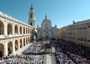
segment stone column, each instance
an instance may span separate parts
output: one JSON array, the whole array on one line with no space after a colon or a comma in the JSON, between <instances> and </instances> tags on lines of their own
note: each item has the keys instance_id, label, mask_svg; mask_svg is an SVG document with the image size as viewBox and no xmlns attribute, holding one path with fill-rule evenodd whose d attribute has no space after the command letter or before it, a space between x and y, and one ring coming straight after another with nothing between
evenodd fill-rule
<instances>
[{"instance_id":1,"label":"stone column","mask_svg":"<svg viewBox=\"0 0 90 64\"><path fill-rule=\"evenodd\" d=\"M23 33L23 26L22 28L22 35Z\"/></svg>"},{"instance_id":2,"label":"stone column","mask_svg":"<svg viewBox=\"0 0 90 64\"><path fill-rule=\"evenodd\" d=\"M26 38L25 36L25 47L27 45Z\"/></svg>"},{"instance_id":3,"label":"stone column","mask_svg":"<svg viewBox=\"0 0 90 64\"><path fill-rule=\"evenodd\" d=\"M15 31L13 30L15 30L14 25L14 23L12 23L12 34L15 35Z\"/></svg>"},{"instance_id":4,"label":"stone column","mask_svg":"<svg viewBox=\"0 0 90 64\"><path fill-rule=\"evenodd\" d=\"M4 35L7 36L7 22L5 22L4 25Z\"/></svg>"},{"instance_id":5,"label":"stone column","mask_svg":"<svg viewBox=\"0 0 90 64\"><path fill-rule=\"evenodd\" d=\"M20 35L20 27L18 23L18 35Z\"/></svg>"},{"instance_id":6,"label":"stone column","mask_svg":"<svg viewBox=\"0 0 90 64\"><path fill-rule=\"evenodd\" d=\"M4 56L8 55L8 46L6 41L5 40L4 49Z\"/></svg>"},{"instance_id":7,"label":"stone column","mask_svg":"<svg viewBox=\"0 0 90 64\"><path fill-rule=\"evenodd\" d=\"M20 40L18 40L18 50L20 50Z\"/></svg>"},{"instance_id":8,"label":"stone column","mask_svg":"<svg viewBox=\"0 0 90 64\"><path fill-rule=\"evenodd\" d=\"M12 44L13 46L13 54L15 54L15 42L14 40Z\"/></svg>"}]
</instances>

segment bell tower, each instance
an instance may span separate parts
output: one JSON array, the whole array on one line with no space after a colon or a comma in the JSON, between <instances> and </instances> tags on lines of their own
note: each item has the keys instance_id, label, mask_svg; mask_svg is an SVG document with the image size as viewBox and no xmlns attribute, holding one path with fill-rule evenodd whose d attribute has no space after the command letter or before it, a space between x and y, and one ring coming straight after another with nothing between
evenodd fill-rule
<instances>
[{"instance_id":1,"label":"bell tower","mask_svg":"<svg viewBox=\"0 0 90 64\"><path fill-rule=\"evenodd\" d=\"M31 3L31 7L29 13L29 17L28 24L34 27L35 27L35 20L36 20L35 16L35 12Z\"/></svg>"}]
</instances>

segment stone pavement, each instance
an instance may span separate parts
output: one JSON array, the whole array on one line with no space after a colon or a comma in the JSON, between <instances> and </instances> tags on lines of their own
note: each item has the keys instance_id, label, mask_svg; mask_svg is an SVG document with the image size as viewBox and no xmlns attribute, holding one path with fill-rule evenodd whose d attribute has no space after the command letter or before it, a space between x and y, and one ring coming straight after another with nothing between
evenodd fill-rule
<instances>
[{"instance_id":1,"label":"stone pavement","mask_svg":"<svg viewBox=\"0 0 90 64\"><path fill-rule=\"evenodd\" d=\"M29 43L31 44L27 44L26 46L19 50L15 52L15 54L22 55L22 52L26 49L32 44L34 43Z\"/></svg>"},{"instance_id":2,"label":"stone pavement","mask_svg":"<svg viewBox=\"0 0 90 64\"><path fill-rule=\"evenodd\" d=\"M54 55L52 54L48 54L43 57L45 57L44 60L45 64L56 64L56 60Z\"/></svg>"}]
</instances>

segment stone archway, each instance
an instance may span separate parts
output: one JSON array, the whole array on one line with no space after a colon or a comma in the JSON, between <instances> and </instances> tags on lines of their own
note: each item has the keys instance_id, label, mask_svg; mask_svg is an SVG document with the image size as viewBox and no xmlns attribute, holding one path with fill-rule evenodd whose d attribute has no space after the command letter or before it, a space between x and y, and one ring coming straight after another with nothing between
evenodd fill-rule
<instances>
[{"instance_id":1,"label":"stone archway","mask_svg":"<svg viewBox=\"0 0 90 64\"><path fill-rule=\"evenodd\" d=\"M29 27L28 29L28 34L29 32Z\"/></svg>"},{"instance_id":2,"label":"stone archway","mask_svg":"<svg viewBox=\"0 0 90 64\"><path fill-rule=\"evenodd\" d=\"M28 38L28 42L31 42L29 40L29 36Z\"/></svg>"},{"instance_id":3,"label":"stone archway","mask_svg":"<svg viewBox=\"0 0 90 64\"><path fill-rule=\"evenodd\" d=\"M26 44L28 44L28 41L26 37Z\"/></svg>"},{"instance_id":4,"label":"stone archway","mask_svg":"<svg viewBox=\"0 0 90 64\"><path fill-rule=\"evenodd\" d=\"M18 50L18 42L19 41L15 40L15 51Z\"/></svg>"},{"instance_id":5,"label":"stone archway","mask_svg":"<svg viewBox=\"0 0 90 64\"><path fill-rule=\"evenodd\" d=\"M23 42L24 42L23 45L24 43L24 47L25 45L25 37Z\"/></svg>"},{"instance_id":6,"label":"stone archway","mask_svg":"<svg viewBox=\"0 0 90 64\"><path fill-rule=\"evenodd\" d=\"M27 27L26 29L26 35L27 33Z\"/></svg>"},{"instance_id":7,"label":"stone archway","mask_svg":"<svg viewBox=\"0 0 90 64\"><path fill-rule=\"evenodd\" d=\"M4 57L4 45L0 43L0 57L1 59L3 55Z\"/></svg>"},{"instance_id":8,"label":"stone archway","mask_svg":"<svg viewBox=\"0 0 90 64\"><path fill-rule=\"evenodd\" d=\"M20 25L20 34L22 34L22 27Z\"/></svg>"},{"instance_id":9,"label":"stone archway","mask_svg":"<svg viewBox=\"0 0 90 64\"><path fill-rule=\"evenodd\" d=\"M23 27L23 34L25 34L25 27Z\"/></svg>"},{"instance_id":10,"label":"stone archway","mask_svg":"<svg viewBox=\"0 0 90 64\"><path fill-rule=\"evenodd\" d=\"M15 33L19 34L18 33L18 27L19 26L15 25Z\"/></svg>"},{"instance_id":11,"label":"stone archway","mask_svg":"<svg viewBox=\"0 0 90 64\"><path fill-rule=\"evenodd\" d=\"M22 48L22 39L20 39L20 48Z\"/></svg>"},{"instance_id":12,"label":"stone archway","mask_svg":"<svg viewBox=\"0 0 90 64\"><path fill-rule=\"evenodd\" d=\"M12 34L12 24L10 22L7 26L7 33L8 35Z\"/></svg>"},{"instance_id":13,"label":"stone archway","mask_svg":"<svg viewBox=\"0 0 90 64\"><path fill-rule=\"evenodd\" d=\"M0 21L0 35L4 35L4 25L2 21Z\"/></svg>"},{"instance_id":14,"label":"stone archway","mask_svg":"<svg viewBox=\"0 0 90 64\"><path fill-rule=\"evenodd\" d=\"M8 54L14 53L13 52L13 43L10 41L8 44Z\"/></svg>"},{"instance_id":15,"label":"stone archway","mask_svg":"<svg viewBox=\"0 0 90 64\"><path fill-rule=\"evenodd\" d=\"M29 36L28 38L29 44L31 41L30 37Z\"/></svg>"}]
</instances>

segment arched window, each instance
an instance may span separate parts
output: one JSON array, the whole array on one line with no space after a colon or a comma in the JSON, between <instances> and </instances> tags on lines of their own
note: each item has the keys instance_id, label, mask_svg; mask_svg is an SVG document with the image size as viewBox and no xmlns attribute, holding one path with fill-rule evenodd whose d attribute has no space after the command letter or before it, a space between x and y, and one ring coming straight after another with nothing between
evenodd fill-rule
<instances>
[{"instance_id":1,"label":"arched window","mask_svg":"<svg viewBox=\"0 0 90 64\"><path fill-rule=\"evenodd\" d=\"M20 25L20 34L22 34L22 27Z\"/></svg>"},{"instance_id":2,"label":"arched window","mask_svg":"<svg viewBox=\"0 0 90 64\"><path fill-rule=\"evenodd\" d=\"M19 41L15 40L15 50L18 50L18 42Z\"/></svg>"},{"instance_id":3,"label":"arched window","mask_svg":"<svg viewBox=\"0 0 90 64\"><path fill-rule=\"evenodd\" d=\"M30 18L32 18L32 14L30 14Z\"/></svg>"},{"instance_id":4,"label":"arched window","mask_svg":"<svg viewBox=\"0 0 90 64\"><path fill-rule=\"evenodd\" d=\"M11 54L13 51L13 47L12 42L9 42L8 45L8 54Z\"/></svg>"},{"instance_id":5,"label":"arched window","mask_svg":"<svg viewBox=\"0 0 90 64\"><path fill-rule=\"evenodd\" d=\"M0 21L0 35L4 35L4 25L2 21Z\"/></svg>"},{"instance_id":6,"label":"arched window","mask_svg":"<svg viewBox=\"0 0 90 64\"><path fill-rule=\"evenodd\" d=\"M18 27L19 26L15 25L15 33L19 34L18 33Z\"/></svg>"},{"instance_id":7,"label":"arched window","mask_svg":"<svg viewBox=\"0 0 90 64\"><path fill-rule=\"evenodd\" d=\"M25 45L25 37L24 39L24 47Z\"/></svg>"},{"instance_id":8,"label":"arched window","mask_svg":"<svg viewBox=\"0 0 90 64\"><path fill-rule=\"evenodd\" d=\"M0 43L0 56L1 58L4 54L4 45Z\"/></svg>"},{"instance_id":9,"label":"arched window","mask_svg":"<svg viewBox=\"0 0 90 64\"><path fill-rule=\"evenodd\" d=\"M9 22L7 29L7 33L8 35L12 34L12 26Z\"/></svg>"},{"instance_id":10,"label":"arched window","mask_svg":"<svg viewBox=\"0 0 90 64\"><path fill-rule=\"evenodd\" d=\"M25 27L23 27L23 34L25 34Z\"/></svg>"},{"instance_id":11,"label":"arched window","mask_svg":"<svg viewBox=\"0 0 90 64\"><path fill-rule=\"evenodd\" d=\"M22 48L22 39L20 39L20 48Z\"/></svg>"},{"instance_id":12,"label":"arched window","mask_svg":"<svg viewBox=\"0 0 90 64\"><path fill-rule=\"evenodd\" d=\"M33 26L32 21L30 25L32 26L32 24Z\"/></svg>"}]
</instances>

